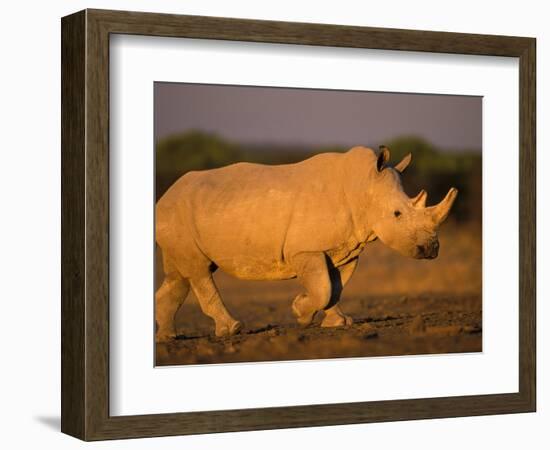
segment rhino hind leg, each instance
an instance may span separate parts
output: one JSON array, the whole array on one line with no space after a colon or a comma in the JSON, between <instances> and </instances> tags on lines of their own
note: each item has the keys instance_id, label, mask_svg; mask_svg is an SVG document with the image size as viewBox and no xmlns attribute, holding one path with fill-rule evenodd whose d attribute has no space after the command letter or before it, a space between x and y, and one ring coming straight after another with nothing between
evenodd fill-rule
<instances>
[{"instance_id":1,"label":"rhino hind leg","mask_svg":"<svg viewBox=\"0 0 550 450\"><path fill-rule=\"evenodd\" d=\"M209 270L207 273L190 278L191 287L197 298L203 312L214 320L215 324L215 333L217 337L236 335L242 328L242 324L230 315L222 301L217 288L212 277L212 274Z\"/></svg>"},{"instance_id":2,"label":"rhino hind leg","mask_svg":"<svg viewBox=\"0 0 550 450\"><path fill-rule=\"evenodd\" d=\"M331 282L325 254L321 252L313 253L302 253L293 258L292 263L296 272L298 280L306 290L306 293L299 294L294 300L292 306L292 310L297 319L298 323L302 326L306 326L310 325L317 312L321 311L329 304L331 297Z\"/></svg>"},{"instance_id":3,"label":"rhino hind leg","mask_svg":"<svg viewBox=\"0 0 550 450\"><path fill-rule=\"evenodd\" d=\"M167 272L162 284L155 294L155 302L156 336L156 342L162 342L167 341L176 336L174 320L177 312L185 300L189 290L189 282L180 275L175 269Z\"/></svg>"},{"instance_id":4,"label":"rhino hind leg","mask_svg":"<svg viewBox=\"0 0 550 450\"><path fill-rule=\"evenodd\" d=\"M348 326L353 324L353 320L352 317L343 313L338 304L343 289L353 274L357 266L358 260L356 257L355 259L339 267L329 267L331 277L332 289L332 294L329 306L325 311L325 317L321 323L321 327L331 327Z\"/></svg>"}]
</instances>

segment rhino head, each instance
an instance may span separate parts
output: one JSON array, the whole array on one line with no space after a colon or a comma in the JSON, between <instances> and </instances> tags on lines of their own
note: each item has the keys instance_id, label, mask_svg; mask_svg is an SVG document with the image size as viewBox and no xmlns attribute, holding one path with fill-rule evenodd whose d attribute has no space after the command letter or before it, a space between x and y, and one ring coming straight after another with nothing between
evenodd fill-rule
<instances>
[{"instance_id":1,"label":"rhino head","mask_svg":"<svg viewBox=\"0 0 550 450\"><path fill-rule=\"evenodd\" d=\"M451 188L443 200L435 206L426 207L427 193L423 190L413 198L408 197L403 190L400 177L411 161L411 153L404 157L402 161L393 167L386 166L390 156L389 149L382 145L376 161L376 168L372 185L373 193L370 203L372 214L372 228L377 237L386 245L404 255L419 259L432 259L437 257L439 249L438 231L439 227L447 217L458 194L457 188Z\"/></svg>"}]
</instances>

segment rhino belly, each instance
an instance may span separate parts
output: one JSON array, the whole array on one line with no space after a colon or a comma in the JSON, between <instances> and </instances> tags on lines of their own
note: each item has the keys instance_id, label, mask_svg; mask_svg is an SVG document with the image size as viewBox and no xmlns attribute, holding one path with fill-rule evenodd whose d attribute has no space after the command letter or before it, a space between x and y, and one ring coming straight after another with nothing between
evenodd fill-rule
<instances>
[{"instance_id":1,"label":"rhino belly","mask_svg":"<svg viewBox=\"0 0 550 450\"><path fill-rule=\"evenodd\" d=\"M274 259L260 258L256 258L243 255L236 255L232 257L215 258L214 263L223 271L237 278L245 280L281 280L294 278L296 275L288 264Z\"/></svg>"}]
</instances>

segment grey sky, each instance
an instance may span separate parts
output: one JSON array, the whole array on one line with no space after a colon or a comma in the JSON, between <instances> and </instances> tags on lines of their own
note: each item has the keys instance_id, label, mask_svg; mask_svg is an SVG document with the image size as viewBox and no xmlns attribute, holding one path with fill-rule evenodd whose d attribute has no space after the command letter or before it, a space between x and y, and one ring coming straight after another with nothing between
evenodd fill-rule
<instances>
[{"instance_id":1,"label":"grey sky","mask_svg":"<svg viewBox=\"0 0 550 450\"><path fill-rule=\"evenodd\" d=\"M337 145L378 145L401 135L419 135L443 149L482 149L482 98L479 97L322 90L210 85L156 82L155 87L155 121L156 137L160 138L192 129L214 132L227 139L245 143L302 144L314 146Z\"/></svg>"}]
</instances>

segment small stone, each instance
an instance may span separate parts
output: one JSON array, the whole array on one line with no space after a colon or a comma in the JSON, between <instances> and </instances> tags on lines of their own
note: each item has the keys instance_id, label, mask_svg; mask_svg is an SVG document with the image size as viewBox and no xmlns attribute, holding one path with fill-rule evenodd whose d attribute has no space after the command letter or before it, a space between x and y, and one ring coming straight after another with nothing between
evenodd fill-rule
<instances>
[{"instance_id":1,"label":"small stone","mask_svg":"<svg viewBox=\"0 0 550 450\"><path fill-rule=\"evenodd\" d=\"M225 346L225 353L230 354L236 353L237 351L234 345L230 343L229 344Z\"/></svg>"},{"instance_id":2,"label":"small stone","mask_svg":"<svg viewBox=\"0 0 550 450\"><path fill-rule=\"evenodd\" d=\"M374 329L370 329L363 333L362 338L365 339L372 339L378 337L378 332Z\"/></svg>"},{"instance_id":3,"label":"small stone","mask_svg":"<svg viewBox=\"0 0 550 450\"><path fill-rule=\"evenodd\" d=\"M409 326L409 332L412 334L420 334L425 332L426 330L426 326L422 316L416 316L411 322Z\"/></svg>"},{"instance_id":4,"label":"small stone","mask_svg":"<svg viewBox=\"0 0 550 450\"><path fill-rule=\"evenodd\" d=\"M460 334L463 328L459 325L447 325L445 326L437 326L431 327L427 330L428 334L432 335L441 336L456 336Z\"/></svg>"},{"instance_id":5,"label":"small stone","mask_svg":"<svg viewBox=\"0 0 550 450\"><path fill-rule=\"evenodd\" d=\"M462 331L465 333L470 334L480 333L481 331L481 327L477 325L475 326L467 325L462 327Z\"/></svg>"},{"instance_id":6,"label":"small stone","mask_svg":"<svg viewBox=\"0 0 550 450\"><path fill-rule=\"evenodd\" d=\"M211 345L210 345L205 342L202 342L196 345L196 352L202 357L207 356L211 356L215 354L215 352Z\"/></svg>"}]
</instances>

